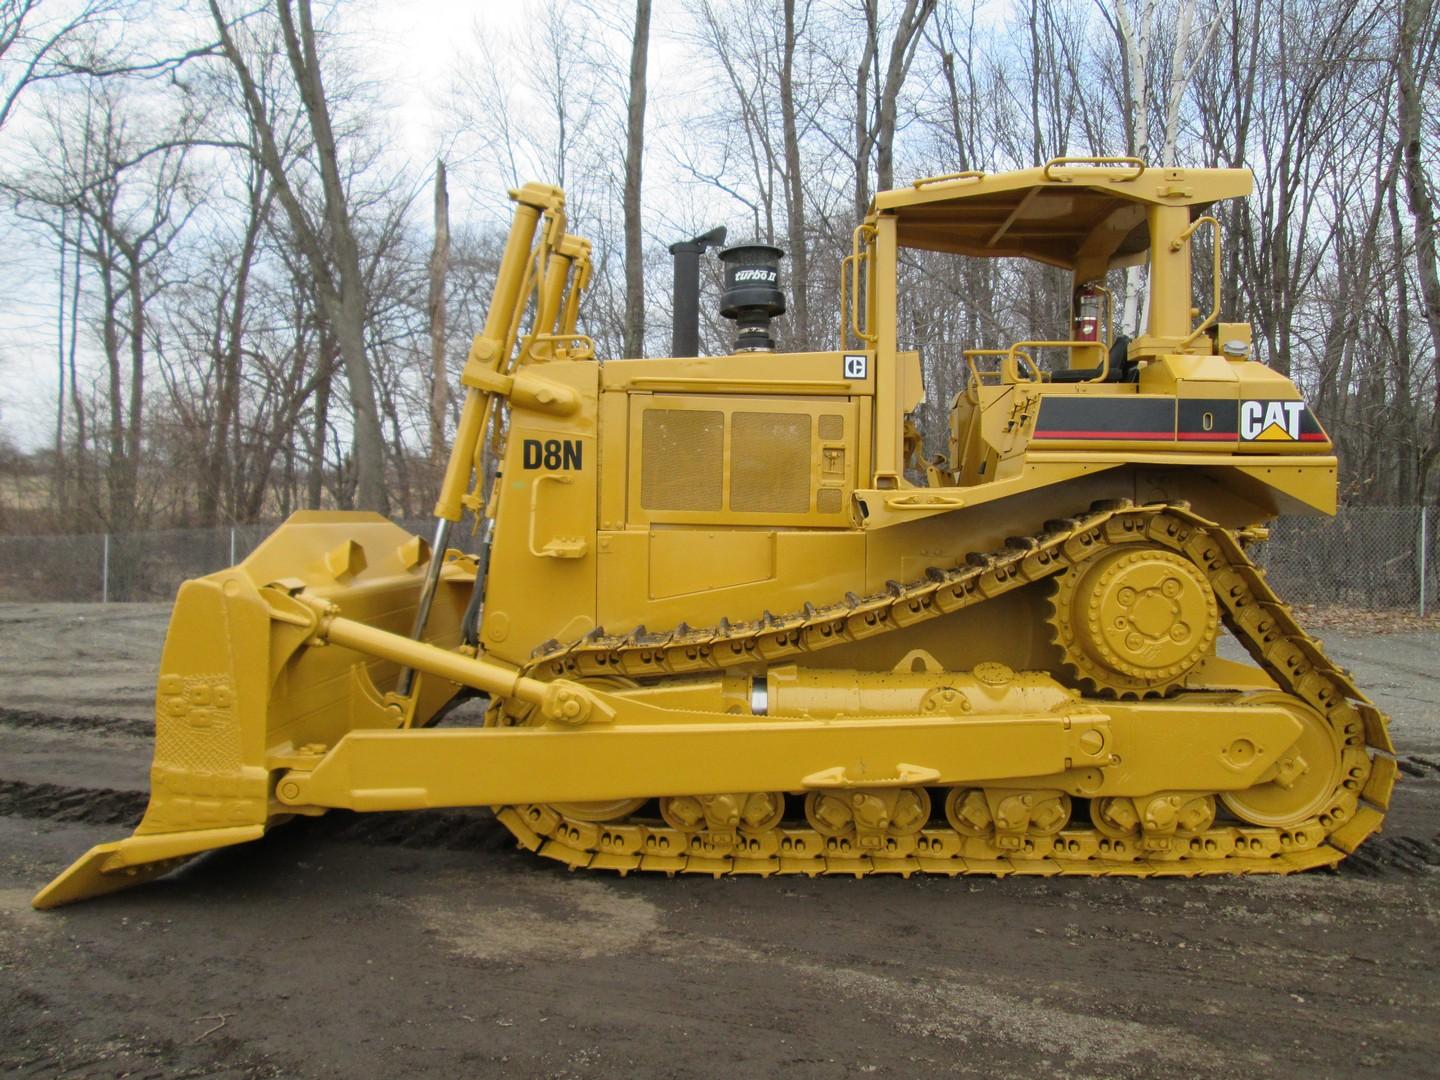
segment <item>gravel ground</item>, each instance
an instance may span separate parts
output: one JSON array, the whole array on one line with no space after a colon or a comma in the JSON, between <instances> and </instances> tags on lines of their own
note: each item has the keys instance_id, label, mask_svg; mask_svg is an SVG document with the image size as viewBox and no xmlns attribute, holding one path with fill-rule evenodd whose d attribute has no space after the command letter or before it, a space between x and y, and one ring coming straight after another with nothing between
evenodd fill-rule
<instances>
[{"instance_id":1,"label":"gravel ground","mask_svg":"<svg viewBox=\"0 0 1440 1080\"><path fill-rule=\"evenodd\" d=\"M1440 688L1433 674L1440 633L1364 635L1326 629L1327 648L1391 714L1403 775L1385 832L1336 872L1254 879L678 879L576 875L518 851L486 811L328 816L279 829L259 843L216 853L142 889L44 914L28 908L33 891L92 843L124 835L144 806L153 682L167 607L0 604L0 1071L31 1077L707 1076L718 1075L1234 1076L1436 1075L1440 1045L1437 928L1440 912Z\"/></svg>"}]
</instances>

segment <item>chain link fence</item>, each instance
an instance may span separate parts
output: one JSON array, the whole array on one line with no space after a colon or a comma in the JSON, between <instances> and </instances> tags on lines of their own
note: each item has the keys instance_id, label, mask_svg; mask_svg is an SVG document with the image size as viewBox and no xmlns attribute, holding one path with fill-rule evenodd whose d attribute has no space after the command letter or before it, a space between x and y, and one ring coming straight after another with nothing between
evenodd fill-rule
<instances>
[{"instance_id":1,"label":"chain link fence","mask_svg":"<svg viewBox=\"0 0 1440 1080\"><path fill-rule=\"evenodd\" d=\"M1358 610L1432 610L1440 593L1440 512L1435 508L1365 508L1342 509L1335 517L1289 517L1273 522L1269 539L1251 550L1281 596L1291 603L1354 608ZM230 566L244 558L276 528L276 522L204 529L176 529L112 535L92 534L0 536L0 601L169 601L182 581ZM434 532L432 519L400 520L399 525L428 538ZM468 527L453 532L452 546L473 549Z\"/></svg>"},{"instance_id":2,"label":"chain link fence","mask_svg":"<svg viewBox=\"0 0 1440 1080\"><path fill-rule=\"evenodd\" d=\"M183 581L226 568L246 558L280 523L274 522L221 527L159 530L121 534L0 535L0 601L15 602L68 601L77 602L171 601ZM434 519L398 520L400 526L429 539L434 533ZM450 546L469 551L476 549L467 526L452 530Z\"/></svg>"},{"instance_id":3,"label":"chain link fence","mask_svg":"<svg viewBox=\"0 0 1440 1080\"><path fill-rule=\"evenodd\" d=\"M1407 610L1423 615L1435 609L1440 584L1440 514L1435 507L1343 507L1335 517L1283 517L1272 524L1269 539L1252 550L1252 555L1265 568L1270 582L1287 602L1373 611Z\"/></svg>"}]
</instances>

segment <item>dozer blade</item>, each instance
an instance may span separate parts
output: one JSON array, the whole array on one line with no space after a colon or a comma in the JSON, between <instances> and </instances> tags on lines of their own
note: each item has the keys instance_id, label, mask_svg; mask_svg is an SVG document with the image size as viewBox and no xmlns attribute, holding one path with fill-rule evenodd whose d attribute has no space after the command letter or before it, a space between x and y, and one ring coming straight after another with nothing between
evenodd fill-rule
<instances>
[{"instance_id":1,"label":"dozer blade","mask_svg":"<svg viewBox=\"0 0 1440 1080\"><path fill-rule=\"evenodd\" d=\"M36 895L32 905L38 909L46 909L113 892L147 882L168 872L193 855L227 846L260 838L265 830L262 824L227 828L197 830L154 836L136 835L126 839L95 845Z\"/></svg>"},{"instance_id":2,"label":"dozer blade","mask_svg":"<svg viewBox=\"0 0 1440 1080\"><path fill-rule=\"evenodd\" d=\"M314 754L355 729L391 729L427 720L460 690L456 683L421 675L411 703L385 698L401 671L396 663L339 647L307 648L310 629L277 620L260 591L268 585L340 606L351 618L381 630L409 634L430 553L427 542L374 513L304 512L294 514L239 565L181 585L167 633L157 688L155 742L149 806L132 837L95 846L35 896L34 907L49 908L150 881L198 853L260 838L270 824L290 819L295 811L273 804L271 768L288 753ZM460 643L460 625L476 571L471 559L452 555L443 570L424 639L449 650Z\"/></svg>"}]
</instances>

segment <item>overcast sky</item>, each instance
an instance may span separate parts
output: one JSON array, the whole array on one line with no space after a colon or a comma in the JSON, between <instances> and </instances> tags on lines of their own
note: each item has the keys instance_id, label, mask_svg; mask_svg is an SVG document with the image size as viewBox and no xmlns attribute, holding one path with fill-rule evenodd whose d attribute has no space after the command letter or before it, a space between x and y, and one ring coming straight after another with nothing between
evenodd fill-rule
<instances>
[{"instance_id":1,"label":"overcast sky","mask_svg":"<svg viewBox=\"0 0 1440 1080\"><path fill-rule=\"evenodd\" d=\"M499 41L522 34L526 19L536 17L540 0L361 0L346 9L342 35L363 61L391 107L389 122L394 135L393 152L418 176L428 175L449 122L446 101L457 66L475 54L477 34L494 34ZM0 215L0 373L0 431L26 449L47 445L53 438L56 346L55 255L7 214ZM650 68L652 106L646 127L653 126L667 95L682 91L683 50L667 34L684 8L682 0L658 0L653 14ZM483 177L471 167L451 183L451 219L459 226L469 217L504 220L508 210L504 176ZM663 164L647 153L646 197L664 185ZM617 25L633 20L633 0L612 0ZM2 133L6 141L23 138L25 119L20 115ZM421 213L428 212L428 199L420 198Z\"/></svg>"}]
</instances>

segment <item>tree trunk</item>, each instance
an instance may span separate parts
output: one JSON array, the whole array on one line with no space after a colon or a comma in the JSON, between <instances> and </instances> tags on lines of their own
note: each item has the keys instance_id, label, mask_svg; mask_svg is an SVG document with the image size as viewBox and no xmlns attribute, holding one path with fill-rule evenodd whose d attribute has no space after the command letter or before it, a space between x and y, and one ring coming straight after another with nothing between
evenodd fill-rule
<instances>
[{"instance_id":1,"label":"tree trunk","mask_svg":"<svg viewBox=\"0 0 1440 1080\"><path fill-rule=\"evenodd\" d=\"M319 509L322 504L326 438L334 359L334 348L331 337L321 330L319 354L320 376L315 393L313 430L309 448L310 469L307 475L306 506L310 509Z\"/></svg>"},{"instance_id":2,"label":"tree trunk","mask_svg":"<svg viewBox=\"0 0 1440 1080\"><path fill-rule=\"evenodd\" d=\"M1392 467L1382 470L1380 491L1371 491L1371 501L1389 503L1409 501L1412 496L1413 477L1408 466L1413 459L1410 450L1426 440L1420 435L1412 379L1411 348L1411 297L1402 266L1396 265L1396 297L1391 318L1393 325L1388 404L1386 411L1387 438L1380 445L1392 456ZM1393 185L1387 196L1393 236L1403 236L1398 191Z\"/></svg>"},{"instance_id":3,"label":"tree trunk","mask_svg":"<svg viewBox=\"0 0 1440 1080\"><path fill-rule=\"evenodd\" d=\"M1116 4L1116 27L1122 55L1123 84L1130 94L1125 105L1127 113L1128 154L1147 161L1149 153L1148 119L1148 62L1154 14L1154 0L1147 0L1138 28L1132 23L1126 8L1127 0L1119 0ZM1147 328L1140 326L1143 316L1142 296L1145 292L1146 271L1144 267L1136 265L1127 268L1124 303L1120 331L1137 336Z\"/></svg>"},{"instance_id":4,"label":"tree trunk","mask_svg":"<svg viewBox=\"0 0 1440 1080\"><path fill-rule=\"evenodd\" d=\"M129 340L130 366L127 408L123 478L124 482L122 509L125 529L134 528L138 515L138 476L142 443L144 368L145 300L142 290L142 263L138 251L127 252L131 318Z\"/></svg>"},{"instance_id":5,"label":"tree trunk","mask_svg":"<svg viewBox=\"0 0 1440 1080\"><path fill-rule=\"evenodd\" d=\"M1040 111L1039 103L1041 75L1040 69L1042 49L1037 0L1031 0L1027 14L1027 26L1030 42L1031 64L1029 92L1032 148L1032 154L1035 164L1040 164L1044 157L1044 149L1042 145Z\"/></svg>"},{"instance_id":6,"label":"tree trunk","mask_svg":"<svg viewBox=\"0 0 1440 1080\"><path fill-rule=\"evenodd\" d=\"M898 98L918 46L923 28L936 6L936 0L907 0L892 40L890 53L878 109L878 121L875 136L877 167L877 190L888 190L894 187L893 168L893 146L898 116Z\"/></svg>"},{"instance_id":7,"label":"tree trunk","mask_svg":"<svg viewBox=\"0 0 1440 1080\"><path fill-rule=\"evenodd\" d=\"M235 469L239 459L237 446L231 446L238 433L240 386L244 362L243 340L249 293L249 281L270 201L264 190L267 185L263 177L252 177L248 219L237 266L230 305L224 321L224 338L216 352L219 369L214 431L211 435L206 474L202 481L199 524L209 526L219 523L221 506L232 521L244 515L236 495Z\"/></svg>"},{"instance_id":8,"label":"tree trunk","mask_svg":"<svg viewBox=\"0 0 1440 1080\"><path fill-rule=\"evenodd\" d=\"M784 0L784 34L780 86L786 179L785 185L787 224L791 261L791 324L796 345L801 349L810 347L808 303L809 287L804 179L802 175L793 82L797 35L794 0Z\"/></svg>"},{"instance_id":9,"label":"tree trunk","mask_svg":"<svg viewBox=\"0 0 1440 1080\"><path fill-rule=\"evenodd\" d=\"M641 197L646 97L646 77L651 0L637 0L630 69L623 205L625 256L625 321L622 347L625 357L643 357L645 323L643 250L641 226Z\"/></svg>"},{"instance_id":10,"label":"tree trunk","mask_svg":"<svg viewBox=\"0 0 1440 1080\"><path fill-rule=\"evenodd\" d=\"M870 200L869 165L873 144L873 132L870 121L869 85L878 47L878 23L877 0L863 0L863 8L867 24L865 42L856 76L855 127L855 208L857 221L862 219L867 215Z\"/></svg>"},{"instance_id":11,"label":"tree trunk","mask_svg":"<svg viewBox=\"0 0 1440 1080\"><path fill-rule=\"evenodd\" d=\"M107 531L123 527L123 460L124 450L122 408L123 389L120 352L120 332L117 315L118 299L115 290L113 265L106 257L99 267L103 302L102 337L108 381L107 390L108 424L105 478L106 496L105 518Z\"/></svg>"},{"instance_id":12,"label":"tree trunk","mask_svg":"<svg viewBox=\"0 0 1440 1080\"><path fill-rule=\"evenodd\" d=\"M67 261L68 217L62 214L59 244L59 279L57 313L57 376L53 474L54 511L57 518L57 526L62 527L67 520L69 511L68 484L65 455L66 368L65 331L67 276Z\"/></svg>"},{"instance_id":13,"label":"tree trunk","mask_svg":"<svg viewBox=\"0 0 1440 1080\"><path fill-rule=\"evenodd\" d=\"M1424 314L1431 341L1431 356L1440 359L1440 269L1437 265L1435 205L1424 158L1422 142L1422 105L1416 61L1420 54L1420 42L1431 16L1431 0L1404 0L1401 30L1397 51L1399 121L1403 177L1407 201L1414 227L1416 272L1420 283ZM1440 379L1436 379L1429 440L1422 479L1427 479L1433 462L1440 451ZM1423 483L1419 495L1422 502L1426 496Z\"/></svg>"},{"instance_id":14,"label":"tree trunk","mask_svg":"<svg viewBox=\"0 0 1440 1080\"><path fill-rule=\"evenodd\" d=\"M430 454L432 463L438 474L445 464L445 435L448 400L448 378L445 353L446 337L446 282L449 254L448 192L446 182L446 166L441 160L437 164L434 189L434 241L429 264L428 305L431 358L430 433Z\"/></svg>"}]
</instances>

